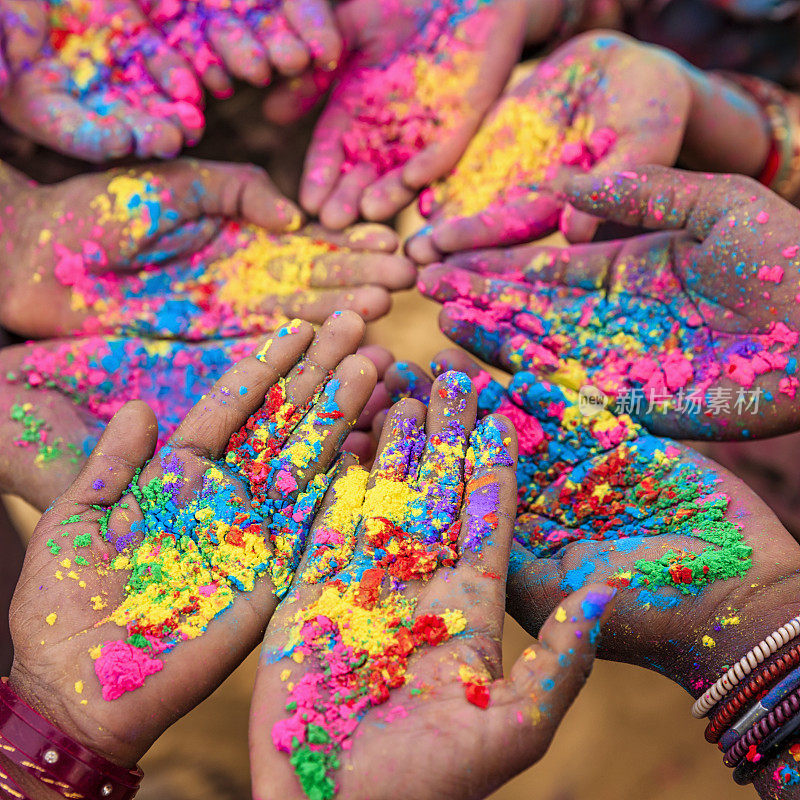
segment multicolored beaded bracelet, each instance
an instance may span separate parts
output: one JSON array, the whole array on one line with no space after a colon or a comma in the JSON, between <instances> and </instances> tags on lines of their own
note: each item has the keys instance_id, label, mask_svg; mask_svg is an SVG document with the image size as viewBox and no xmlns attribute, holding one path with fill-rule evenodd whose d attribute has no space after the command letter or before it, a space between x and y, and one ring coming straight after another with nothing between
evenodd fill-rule
<instances>
[{"instance_id":1,"label":"multicolored beaded bracelet","mask_svg":"<svg viewBox=\"0 0 800 800\"><path fill-rule=\"evenodd\" d=\"M751 782L769 753L781 747L789 738L795 734L800 726L800 713L791 717L786 724L769 734L757 747L755 752L752 756L748 753L747 757L741 760L733 772L733 780L740 785L745 785Z\"/></svg>"},{"instance_id":2,"label":"multicolored beaded bracelet","mask_svg":"<svg viewBox=\"0 0 800 800\"><path fill-rule=\"evenodd\" d=\"M130 800L137 792L143 775L140 769L129 770L117 765L88 749L58 729L17 696L5 677L0 682L0 746L5 756L21 769L63 796L72 800Z\"/></svg>"},{"instance_id":3,"label":"multicolored beaded bracelet","mask_svg":"<svg viewBox=\"0 0 800 800\"><path fill-rule=\"evenodd\" d=\"M741 713L745 704L758 702L770 689L774 684L795 667L800 665L800 645L795 645L785 653L778 656L770 664L765 664L759 672L738 688L736 693L730 698L713 715L705 731L705 739L711 743L717 743L725 732L732 720Z\"/></svg>"}]
</instances>

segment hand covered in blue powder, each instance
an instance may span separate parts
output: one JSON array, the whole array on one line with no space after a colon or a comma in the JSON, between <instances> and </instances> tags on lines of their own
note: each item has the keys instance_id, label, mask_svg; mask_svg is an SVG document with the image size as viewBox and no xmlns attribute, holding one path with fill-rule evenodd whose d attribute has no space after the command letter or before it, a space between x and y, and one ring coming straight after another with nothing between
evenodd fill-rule
<instances>
[{"instance_id":1,"label":"hand covered in blue powder","mask_svg":"<svg viewBox=\"0 0 800 800\"><path fill-rule=\"evenodd\" d=\"M653 167L603 178L574 178L568 197L575 206L608 219L665 232L566 248L528 246L458 255L423 271L421 291L445 304L439 323L449 337L485 360L510 371L526 370L574 390L592 386L616 401L616 410L629 413L655 433L692 438L748 438L787 432L797 429L797 358L800 351L800 250L796 233L800 220L799 210L748 178L694 173Z\"/></svg>"},{"instance_id":2,"label":"hand covered in blue powder","mask_svg":"<svg viewBox=\"0 0 800 800\"><path fill-rule=\"evenodd\" d=\"M514 498L514 442L505 419L489 415L475 427L476 398L465 375L451 372L439 376L428 408L413 400L402 401L389 413L371 474L354 464L344 469L328 490L291 589L271 620L265 640L251 708L251 756L254 796L292 798L423 797L435 786L439 798L481 798L541 757L591 668L599 625L614 591L593 585L567 599L504 679L500 654L506 573Z\"/></svg>"},{"instance_id":3,"label":"hand covered in blue powder","mask_svg":"<svg viewBox=\"0 0 800 800\"><path fill-rule=\"evenodd\" d=\"M771 512L740 480L687 446L651 435L625 415L617 416L581 401L576 392L545 383L530 373L517 373L506 390L462 352L448 349L434 359L434 372L457 368L469 374L479 389L479 413L500 413L511 419L519 438L518 482L519 499L508 585L508 610L533 634L563 595L593 581L604 581L622 588L601 645L600 656L657 669L697 695L757 639L785 623L799 607L791 595L796 589L800 549ZM392 396L407 394L425 398L432 381L417 365L399 364L388 371L384 383ZM714 649L701 645L704 635L716 641ZM737 617L743 625L725 625L722 619Z\"/></svg>"},{"instance_id":4,"label":"hand covered in blue powder","mask_svg":"<svg viewBox=\"0 0 800 800\"><path fill-rule=\"evenodd\" d=\"M298 562L317 507L336 471L339 446L366 402L376 377L369 360L352 354L364 333L363 321L348 312L331 319L315 334L310 324L296 321L262 342L258 353L239 362L197 403L154 458L158 434L154 412L143 402L128 403L113 418L79 476L41 519L30 542L10 615L15 654L10 680L15 691L67 734L119 764L132 766L167 727L213 691L258 642Z\"/></svg>"}]
</instances>

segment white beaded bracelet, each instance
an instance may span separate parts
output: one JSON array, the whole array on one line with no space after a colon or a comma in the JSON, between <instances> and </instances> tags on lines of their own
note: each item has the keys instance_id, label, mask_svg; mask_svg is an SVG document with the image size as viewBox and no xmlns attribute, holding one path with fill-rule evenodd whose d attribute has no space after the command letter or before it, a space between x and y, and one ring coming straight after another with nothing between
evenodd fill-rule
<instances>
[{"instance_id":1,"label":"white beaded bracelet","mask_svg":"<svg viewBox=\"0 0 800 800\"><path fill-rule=\"evenodd\" d=\"M699 718L706 716L710 709L724 697L756 667L782 647L788 642L800 636L800 616L797 616L768 636L752 649L734 665L712 686L693 704L691 712L694 717Z\"/></svg>"}]
</instances>

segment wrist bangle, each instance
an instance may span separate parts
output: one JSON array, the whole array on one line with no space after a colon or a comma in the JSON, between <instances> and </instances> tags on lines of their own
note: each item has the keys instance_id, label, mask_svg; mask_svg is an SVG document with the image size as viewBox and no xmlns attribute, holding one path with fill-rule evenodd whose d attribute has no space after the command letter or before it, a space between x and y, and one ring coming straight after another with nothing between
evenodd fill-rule
<instances>
[{"instance_id":1,"label":"wrist bangle","mask_svg":"<svg viewBox=\"0 0 800 800\"><path fill-rule=\"evenodd\" d=\"M698 718L704 717L712 707L724 697L760 664L767 658L800 634L800 615L776 630L748 652L694 702L691 711L692 715Z\"/></svg>"},{"instance_id":2,"label":"wrist bangle","mask_svg":"<svg viewBox=\"0 0 800 800\"><path fill-rule=\"evenodd\" d=\"M78 800L130 800L137 792L143 775L140 769L128 770L109 761L85 747L55 727L17 696L5 677L0 682L0 748L6 757L21 769L66 798Z\"/></svg>"},{"instance_id":3,"label":"wrist bangle","mask_svg":"<svg viewBox=\"0 0 800 800\"><path fill-rule=\"evenodd\" d=\"M18 786L2 768L0 768L0 790L3 790L8 796L17 800L31 800Z\"/></svg>"},{"instance_id":4,"label":"wrist bangle","mask_svg":"<svg viewBox=\"0 0 800 800\"><path fill-rule=\"evenodd\" d=\"M705 739L712 744L718 742L728 726L735 717L742 713L743 707L748 703L758 702L770 691L770 687L793 669L800 664L800 645L795 645L785 653L777 657L772 663L763 665L761 669L757 674L750 676L747 682L737 688L736 693L719 709L715 712L705 731Z\"/></svg>"},{"instance_id":5,"label":"wrist bangle","mask_svg":"<svg viewBox=\"0 0 800 800\"><path fill-rule=\"evenodd\" d=\"M769 81L749 75L722 71L717 73L736 84L751 96L764 112L771 134L770 150L766 163L758 180L783 197L791 201L796 199L800 193L800 97Z\"/></svg>"},{"instance_id":6,"label":"wrist bangle","mask_svg":"<svg viewBox=\"0 0 800 800\"><path fill-rule=\"evenodd\" d=\"M761 742L756 749L756 757L751 760L749 757L742 760L734 770L733 779L738 785L745 785L751 782L769 753L778 748L800 728L800 715L795 715L783 726L774 731Z\"/></svg>"}]
</instances>

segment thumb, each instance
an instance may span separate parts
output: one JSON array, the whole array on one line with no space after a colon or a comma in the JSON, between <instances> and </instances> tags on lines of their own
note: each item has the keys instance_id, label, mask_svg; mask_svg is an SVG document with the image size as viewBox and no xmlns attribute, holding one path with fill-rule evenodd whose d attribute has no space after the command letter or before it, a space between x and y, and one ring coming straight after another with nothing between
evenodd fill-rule
<instances>
[{"instance_id":1,"label":"thumb","mask_svg":"<svg viewBox=\"0 0 800 800\"><path fill-rule=\"evenodd\" d=\"M610 612L616 590L604 584L593 583L570 595L556 608L543 625L538 638L522 655L514 665L506 685L510 695L504 703L493 706L498 714L505 715L504 727L515 731L510 747L508 738L503 741L503 758L508 759L507 770L511 774L526 768L540 759L547 749L561 721L591 672L599 639L600 626Z\"/></svg>"},{"instance_id":2,"label":"thumb","mask_svg":"<svg viewBox=\"0 0 800 800\"><path fill-rule=\"evenodd\" d=\"M726 192L715 197L721 176L686 171L657 166L598 175L573 175L566 181L565 191L568 201L576 209L601 218L632 226L656 229L675 229L688 228L700 238L711 227L730 205L731 199Z\"/></svg>"}]
</instances>

